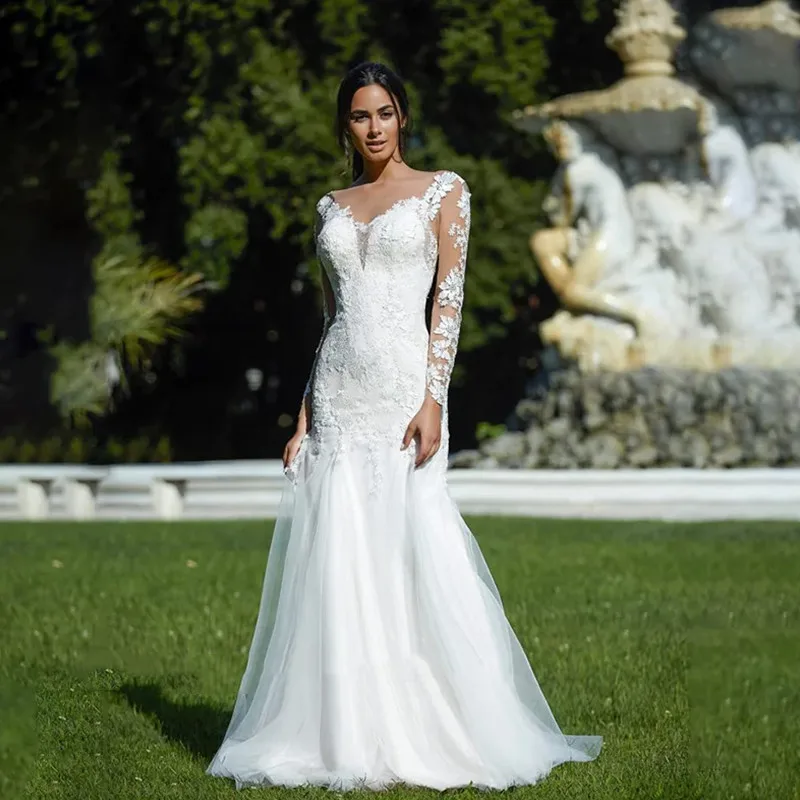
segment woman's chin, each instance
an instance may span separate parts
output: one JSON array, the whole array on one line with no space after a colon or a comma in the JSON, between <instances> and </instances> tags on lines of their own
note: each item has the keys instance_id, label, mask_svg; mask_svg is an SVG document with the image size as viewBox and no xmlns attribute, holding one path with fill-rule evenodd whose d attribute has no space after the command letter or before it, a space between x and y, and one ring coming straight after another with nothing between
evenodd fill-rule
<instances>
[{"instance_id":1,"label":"woman's chin","mask_svg":"<svg viewBox=\"0 0 800 800\"><path fill-rule=\"evenodd\" d=\"M361 153L365 161L369 161L375 163L381 163L390 159L392 150L388 145L384 145L381 149L371 149L367 148Z\"/></svg>"}]
</instances>

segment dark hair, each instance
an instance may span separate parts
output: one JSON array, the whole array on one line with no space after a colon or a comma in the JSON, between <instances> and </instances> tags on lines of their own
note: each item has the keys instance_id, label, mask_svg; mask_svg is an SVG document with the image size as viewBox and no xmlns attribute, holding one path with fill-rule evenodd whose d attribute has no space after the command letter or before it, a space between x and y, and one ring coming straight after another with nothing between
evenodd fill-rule
<instances>
[{"instance_id":1,"label":"dark hair","mask_svg":"<svg viewBox=\"0 0 800 800\"><path fill-rule=\"evenodd\" d=\"M341 82L337 94L336 135L340 145L349 156L351 148L348 132L352 99L357 90L364 87L377 84L385 89L389 95L398 118L404 117L406 121L399 133L399 144L400 154L404 155L405 142L410 130L410 112L407 92L400 77L382 63L374 62L362 62L349 70ZM352 147L352 179L356 180L363 172L363 157Z\"/></svg>"}]
</instances>

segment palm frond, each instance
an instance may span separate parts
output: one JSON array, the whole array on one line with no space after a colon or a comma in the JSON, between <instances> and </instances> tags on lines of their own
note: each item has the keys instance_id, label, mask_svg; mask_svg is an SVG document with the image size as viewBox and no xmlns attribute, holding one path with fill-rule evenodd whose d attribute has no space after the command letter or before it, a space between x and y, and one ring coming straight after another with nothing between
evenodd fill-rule
<instances>
[{"instance_id":1,"label":"palm frond","mask_svg":"<svg viewBox=\"0 0 800 800\"><path fill-rule=\"evenodd\" d=\"M93 342L86 342L77 345L64 343L57 344L50 349L58 364L56 371L51 377L50 388L51 401L63 417L70 418L78 424L85 423L90 414L99 415L107 410L109 403L109 391L106 368L108 356L108 352Z\"/></svg>"},{"instance_id":2,"label":"palm frond","mask_svg":"<svg viewBox=\"0 0 800 800\"><path fill-rule=\"evenodd\" d=\"M50 386L53 400L65 416L100 414L110 409L111 395L106 367L109 354L114 352L131 369L139 369L147 356L170 339L178 338L183 332L181 325L188 317L204 308L201 293L205 286L202 274L183 272L163 260L153 257L145 257L130 249L114 252L106 248L94 261L95 292L90 301L92 341L79 345L62 344L51 349L60 364Z\"/></svg>"}]
</instances>

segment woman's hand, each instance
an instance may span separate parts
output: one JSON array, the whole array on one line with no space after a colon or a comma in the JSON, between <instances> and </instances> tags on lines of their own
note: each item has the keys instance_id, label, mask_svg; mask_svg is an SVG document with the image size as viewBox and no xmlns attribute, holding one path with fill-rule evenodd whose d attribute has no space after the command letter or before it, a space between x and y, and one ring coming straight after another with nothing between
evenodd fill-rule
<instances>
[{"instance_id":1,"label":"woman's hand","mask_svg":"<svg viewBox=\"0 0 800 800\"><path fill-rule=\"evenodd\" d=\"M441 407L432 397L427 396L420 410L411 420L406 430L403 440L401 450L405 450L417 435L419 440L415 466L419 467L437 452L440 446L441 438Z\"/></svg>"},{"instance_id":2,"label":"woman's hand","mask_svg":"<svg viewBox=\"0 0 800 800\"><path fill-rule=\"evenodd\" d=\"M283 456L283 463L284 469L289 468L300 448L303 439L305 435L305 429L298 428L295 433L287 443L284 449Z\"/></svg>"}]
</instances>

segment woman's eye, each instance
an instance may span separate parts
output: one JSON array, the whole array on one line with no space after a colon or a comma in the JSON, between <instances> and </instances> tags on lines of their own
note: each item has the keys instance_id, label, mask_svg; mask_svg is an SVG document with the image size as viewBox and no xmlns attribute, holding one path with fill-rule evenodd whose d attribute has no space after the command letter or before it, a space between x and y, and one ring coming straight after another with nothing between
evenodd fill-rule
<instances>
[{"instance_id":1,"label":"woman's eye","mask_svg":"<svg viewBox=\"0 0 800 800\"><path fill-rule=\"evenodd\" d=\"M355 115L350 118L352 123L361 123L369 120L369 116L365 114L361 114L359 115ZM380 113L380 118L384 120L391 119L394 115L393 111L388 111Z\"/></svg>"}]
</instances>

